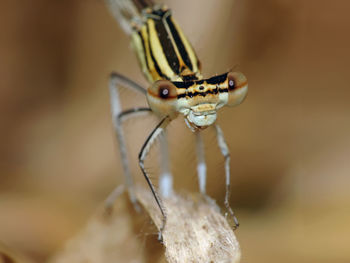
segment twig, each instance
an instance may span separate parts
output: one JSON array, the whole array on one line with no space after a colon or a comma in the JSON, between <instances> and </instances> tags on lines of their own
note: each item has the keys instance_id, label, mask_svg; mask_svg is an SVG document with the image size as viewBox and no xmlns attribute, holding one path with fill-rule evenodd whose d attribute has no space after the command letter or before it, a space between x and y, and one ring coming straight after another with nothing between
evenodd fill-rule
<instances>
[{"instance_id":1,"label":"twig","mask_svg":"<svg viewBox=\"0 0 350 263\"><path fill-rule=\"evenodd\" d=\"M157 234L155 229L151 230L146 224L152 221L159 230L161 223L161 215L150 192L138 186L135 190L138 201L144 209L144 213L136 213L129 202L126 194L122 195L115 204L112 212L108 214L100 212L94 217L90 221L80 234L67 244L65 249L55 256L50 263L108 262L196 262L231 262L236 263L240 261L240 250L239 245L232 230L220 212L214 201L196 196L189 196L183 197L176 194L169 199L163 200L167 213L167 223L163 235L164 248L157 240ZM151 231L153 235L147 235L146 231Z\"/></svg>"}]
</instances>

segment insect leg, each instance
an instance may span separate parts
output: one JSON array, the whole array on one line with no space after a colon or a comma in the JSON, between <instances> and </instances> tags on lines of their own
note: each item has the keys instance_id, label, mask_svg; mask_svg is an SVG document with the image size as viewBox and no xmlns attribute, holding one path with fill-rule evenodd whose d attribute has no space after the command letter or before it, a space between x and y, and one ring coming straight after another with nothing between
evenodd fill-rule
<instances>
[{"instance_id":1,"label":"insect leg","mask_svg":"<svg viewBox=\"0 0 350 263\"><path fill-rule=\"evenodd\" d=\"M136 198L132 188L133 184L133 180L130 172L128 159L127 156L127 150L125 142L124 131L123 133L122 125L125 120L129 118L138 116L142 114L148 113L152 112L150 108L145 108L141 107L139 108L134 108L120 112L114 120L114 128L119 145L119 147L122 163L124 174L129 195L130 199L134 205L137 211L139 209L137 205ZM114 194L121 192L116 190L120 187L118 186L112 192L108 197L105 202L105 207L107 211L111 210L116 199L120 194Z\"/></svg>"},{"instance_id":2,"label":"insect leg","mask_svg":"<svg viewBox=\"0 0 350 263\"><path fill-rule=\"evenodd\" d=\"M120 98L118 90L118 86L122 86L143 94L146 94L146 90L136 83L129 79L117 73L111 73L109 85L110 95L111 110L114 129L116 133L117 138L119 142L119 146L124 173L126 184L128 191L130 199L136 208L136 200L135 195L132 188L133 182L130 172L127 156L127 152L126 148L124 135L122 127L122 119L135 113L138 113L146 111L150 111L150 109L141 108L133 109L123 112L122 113ZM107 203L107 207L111 207L112 204L109 200ZM106 199L113 201L111 197Z\"/></svg>"},{"instance_id":3,"label":"insect leg","mask_svg":"<svg viewBox=\"0 0 350 263\"><path fill-rule=\"evenodd\" d=\"M139 165L144 176L151 190L153 195L162 215L162 225L161 225L158 239L162 241L162 233L165 227L166 221L166 214L162 202L151 181L145 170L144 163L144 161L146 157L149 152L150 148L155 140L164 130L170 121L166 116L155 128L151 133L143 145L139 154Z\"/></svg>"},{"instance_id":4,"label":"insect leg","mask_svg":"<svg viewBox=\"0 0 350 263\"><path fill-rule=\"evenodd\" d=\"M159 136L160 142L161 152L160 156L161 168L161 174L159 180L159 188L161 196L166 198L171 196L172 195L173 187L173 179L170 170L169 158L168 143L167 139L168 139L166 131L164 129L164 131L160 137Z\"/></svg>"},{"instance_id":5,"label":"insect leg","mask_svg":"<svg viewBox=\"0 0 350 263\"><path fill-rule=\"evenodd\" d=\"M112 72L110 76L110 91L116 88L117 86L122 85L127 88L133 89L133 90L141 93L145 95L146 95L147 91L141 86L135 82L128 78L118 73L114 72Z\"/></svg>"},{"instance_id":6,"label":"insect leg","mask_svg":"<svg viewBox=\"0 0 350 263\"><path fill-rule=\"evenodd\" d=\"M206 193L206 169L207 169L205 161L205 156L204 147L200 131L196 131L195 133L196 137L196 142L197 162L197 171L199 184L200 192L205 195Z\"/></svg>"},{"instance_id":7,"label":"insect leg","mask_svg":"<svg viewBox=\"0 0 350 263\"><path fill-rule=\"evenodd\" d=\"M230 215L233 219L234 226L232 228L237 229L239 225L238 221L233 211L230 206L229 202L230 192L230 153L222 131L219 125L215 125L217 136L218 145L221 151L221 152L225 159L225 170L226 188L225 199L224 203L226 208Z\"/></svg>"}]
</instances>

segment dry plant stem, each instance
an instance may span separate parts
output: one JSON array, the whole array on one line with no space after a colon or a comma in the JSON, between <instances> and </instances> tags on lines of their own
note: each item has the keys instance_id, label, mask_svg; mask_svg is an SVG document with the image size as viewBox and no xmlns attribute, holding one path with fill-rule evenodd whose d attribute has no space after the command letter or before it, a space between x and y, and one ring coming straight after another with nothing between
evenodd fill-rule
<instances>
[{"instance_id":1,"label":"dry plant stem","mask_svg":"<svg viewBox=\"0 0 350 263\"><path fill-rule=\"evenodd\" d=\"M232 230L214 202L209 199L198 196L194 197L184 197L174 194L171 198L163 200L167 215L167 223L163 235L164 248L157 240L157 229L151 227L151 220L159 230L162 220L161 214L153 197L148 189L137 187L135 191L137 200L145 210L141 213L135 213L126 194L121 195L116 202L110 215L101 211L94 217L90 221L82 232L67 244L64 250L56 255L51 263L107 262L196 262L231 262L235 263L240 261L240 250L239 245ZM147 232L152 234L144 234Z\"/></svg>"},{"instance_id":2,"label":"dry plant stem","mask_svg":"<svg viewBox=\"0 0 350 263\"><path fill-rule=\"evenodd\" d=\"M231 228L224 217L220 213L219 209L214 202L207 198L200 198L196 201L189 197L185 198L178 195L175 195L170 198L163 201L167 214L167 222L163 234L163 240L166 251L165 255L168 262L233 262L235 263L240 261L240 248L237 240ZM147 211L159 230L161 224L161 216L151 195L143 189L138 188L136 192L139 201Z\"/></svg>"}]
</instances>

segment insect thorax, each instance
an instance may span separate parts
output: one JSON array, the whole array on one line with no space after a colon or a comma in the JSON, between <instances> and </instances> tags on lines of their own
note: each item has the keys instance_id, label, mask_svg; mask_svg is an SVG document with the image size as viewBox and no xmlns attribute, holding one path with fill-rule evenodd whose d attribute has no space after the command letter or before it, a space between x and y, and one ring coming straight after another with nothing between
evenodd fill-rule
<instances>
[{"instance_id":1,"label":"insect thorax","mask_svg":"<svg viewBox=\"0 0 350 263\"><path fill-rule=\"evenodd\" d=\"M193 80L200 77L200 63L191 45L177 24L172 17L170 10L164 7L160 7L152 9L147 9L143 11L143 23L135 27L132 37L132 43L136 53L143 72L150 83L154 82L161 79L167 79L173 81Z\"/></svg>"}]
</instances>

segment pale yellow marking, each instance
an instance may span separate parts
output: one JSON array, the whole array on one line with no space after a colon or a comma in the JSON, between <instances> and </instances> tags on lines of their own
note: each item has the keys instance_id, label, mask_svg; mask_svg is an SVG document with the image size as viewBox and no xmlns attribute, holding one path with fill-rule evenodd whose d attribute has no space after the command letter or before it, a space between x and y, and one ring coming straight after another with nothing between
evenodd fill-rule
<instances>
[{"instance_id":1,"label":"pale yellow marking","mask_svg":"<svg viewBox=\"0 0 350 263\"><path fill-rule=\"evenodd\" d=\"M175 80L178 79L171 68L170 67L165 56L155 28L155 24L153 20L152 19L148 19L147 21L149 29L149 33L151 48L153 52L153 55L159 66L159 67L164 75L168 76L171 80Z\"/></svg>"},{"instance_id":2,"label":"pale yellow marking","mask_svg":"<svg viewBox=\"0 0 350 263\"><path fill-rule=\"evenodd\" d=\"M151 58L150 53L150 49L149 45L147 29L146 26L143 26L140 31L141 34L144 40L145 49L146 53L145 56L147 56L148 65L148 69L150 76L151 74L151 78L150 82L152 82L156 81L160 77L156 70L155 69L153 61Z\"/></svg>"},{"instance_id":3,"label":"pale yellow marking","mask_svg":"<svg viewBox=\"0 0 350 263\"><path fill-rule=\"evenodd\" d=\"M152 76L149 70L148 71L148 66L145 58L146 54L145 54L142 42L142 40L139 35L138 33L134 32L132 35L132 40L131 38L133 48L136 52L138 59L139 62L141 66L141 68L144 74L149 82L153 82L154 81Z\"/></svg>"},{"instance_id":4,"label":"pale yellow marking","mask_svg":"<svg viewBox=\"0 0 350 263\"><path fill-rule=\"evenodd\" d=\"M192 107L192 110L195 112L206 112L215 111L216 107L216 104L206 103L202 103L204 104L200 104L194 107Z\"/></svg>"},{"instance_id":5,"label":"pale yellow marking","mask_svg":"<svg viewBox=\"0 0 350 263\"><path fill-rule=\"evenodd\" d=\"M151 57L150 52L149 39L148 41L149 36L147 32L147 27L145 26L143 26L140 31L144 39L144 41L146 53L145 55L147 56L148 66L149 69L147 69L149 72L151 76L151 78L149 81L152 83L158 80L162 79L155 68L155 66Z\"/></svg>"}]
</instances>

